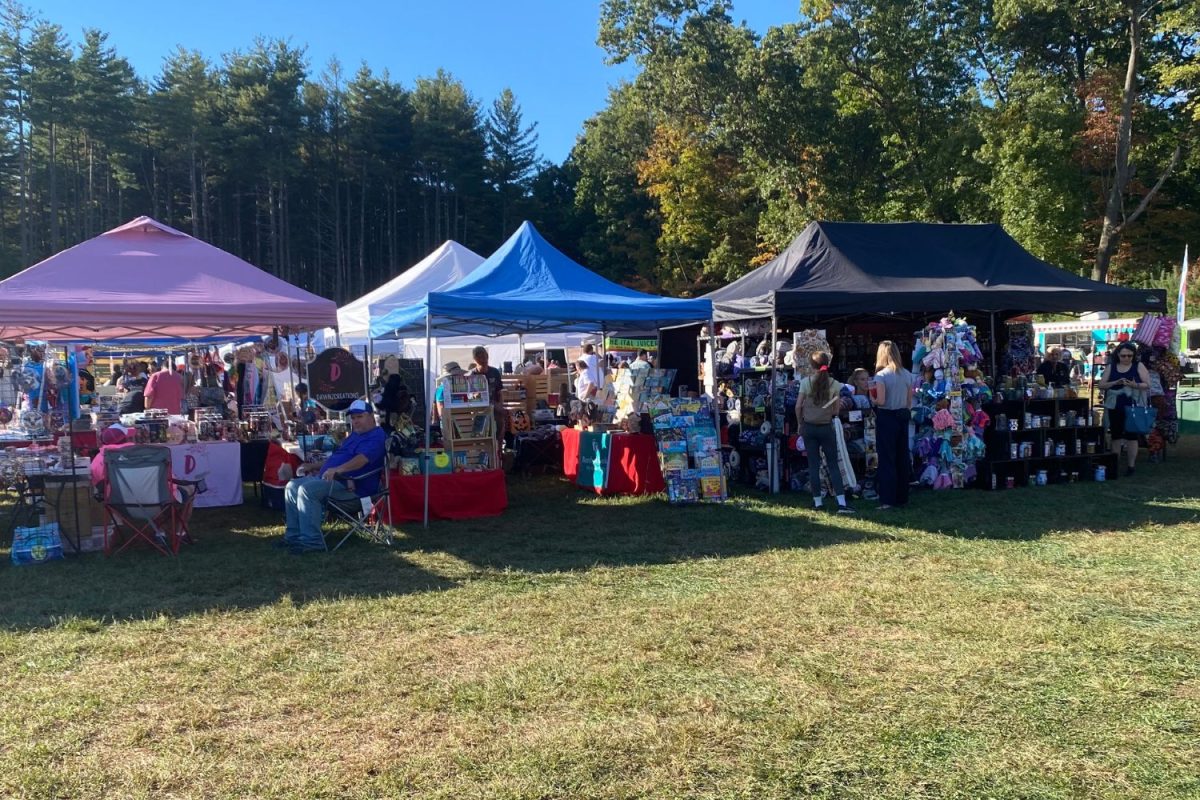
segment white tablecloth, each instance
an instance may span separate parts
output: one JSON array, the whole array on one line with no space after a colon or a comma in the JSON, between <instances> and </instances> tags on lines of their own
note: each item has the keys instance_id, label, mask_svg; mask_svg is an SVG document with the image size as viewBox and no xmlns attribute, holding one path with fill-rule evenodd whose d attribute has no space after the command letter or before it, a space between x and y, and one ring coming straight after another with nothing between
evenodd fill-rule
<instances>
[{"instance_id":1,"label":"white tablecloth","mask_svg":"<svg viewBox=\"0 0 1200 800\"><path fill-rule=\"evenodd\" d=\"M182 480L197 480L203 476L208 490L196 496L195 507L199 508L243 505L243 487L241 479L241 457L240 444L233 442L205 442L193 444L170 445L173 476Z\"/></svg>"}]
</instances>

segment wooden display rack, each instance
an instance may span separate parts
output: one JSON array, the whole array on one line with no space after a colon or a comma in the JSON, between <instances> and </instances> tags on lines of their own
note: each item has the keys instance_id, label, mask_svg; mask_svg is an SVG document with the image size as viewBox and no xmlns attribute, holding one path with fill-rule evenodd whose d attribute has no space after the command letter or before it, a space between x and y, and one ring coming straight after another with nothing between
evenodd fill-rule
<instances>
[{"instance_id":1,"label":"wooden display rack","mask_svg":"<svg viewBox=\"0 0 1200 800\"><path fill-rule=\"evenodd\" d=\"M492 470L500 467L498 455L494 414L485 376L478 375L449 376L442 379L445 412L442 427L443 438L455 472L468 472Z\"/></svg>"},{"instance_id":2,"label":"wooden display rack","mask_svg":"<svg viewBox=\"0 0 1200 800\"><path fill-rule=\"evenodd\" d=\"M1105 426L1092 424L1092 409L1087 398L1071 399L1035 399L997 402L984 407L992 418L984 436L987 454L978 464L977 486L982 489L1005 489L1010 477L1015 487L1032 485L1031 477L1044 470L1047 474L1047 483L1054 484L1071 481L1070 475L1081 482L1094 480L1096 467L1105 466L1106 481L1118 480L1119 476L1119 458L1109 451ZM1021 447L1022 443L1032 443L1033 456L1012 458L1012 446ZM996 427L996 417L1001 414L1019 423L1017 429ZM1026 413L1040 415L1047 423L1037 427L1025 427ZM1066 444L1066 454L1059 456L1047 448L1047 442ZM1064 412L1070 421L1084 415L1086 425L1060 424Z\"/></svg>"},{"instance_id":3,"label":"wooden display rack","mask_svg":"<svg viewBox=\"0 0 1200 800\"><path fill-rule=\"evenodd\" d=\"M545 376L521 375L504 375L502 379L504 389L502 399L505 409L510 412L517 411L523 411L530 420L537 405L536 379Z\"/></svg>"},{"instance_id":4,"label":"wooden display rack","mask_svg":"<svg viewBox=\"0 0 1200 800\"><path fill-rule=\"evenodd\" d=\"M507 375L502 377L505 393L501 400L508 411L523 409L531 419L539 401L548 402L549 393L558 393L561 402L567 398L570 393L570 385L567 375L563 373L549 374L544 373L537 375ZM524 389L524 399L519 395L522 388Z\"/></svg>"}]
</instances>

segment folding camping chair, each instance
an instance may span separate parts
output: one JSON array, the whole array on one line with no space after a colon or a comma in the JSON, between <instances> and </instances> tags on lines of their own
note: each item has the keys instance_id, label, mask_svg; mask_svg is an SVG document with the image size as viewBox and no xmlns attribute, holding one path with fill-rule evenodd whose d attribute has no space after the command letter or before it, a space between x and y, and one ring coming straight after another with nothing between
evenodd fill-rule
<instances>
[{"instance_id":1,"label":"folding camping chair","mask_svg":"<svg viewBox=\"0 0 1200 800\"><path fill-rule=\"evenodd\" d=\"M337 531L326 532L326 548L333 553L353 535L357 534L369 541L389 546L393 544L394 532L391 516L389 484L386 466L359 477L380 476L377 491L366 497L359 497L343 500L330 499L326 505L327 520L346 523L348 529L334 547L329 548L329 540L337 536Z\"/></svg>"},{"instance_id":2,"label":"folding camping chair","mask_svg":"<svg viewBox=\"0 0 1200 800\"><path fill-rule=\"evenodd\" d=\"M105 525L104 549L107 556L119 552L140 539L164 555L177 554L181 540L190 540L188 525L195 495L204 489L204 480L188 481L171 478L171 451L166 447L154 445L135 445L104 450L106 478L98 490L110 523Z\"/></svg>"}]
</instances>

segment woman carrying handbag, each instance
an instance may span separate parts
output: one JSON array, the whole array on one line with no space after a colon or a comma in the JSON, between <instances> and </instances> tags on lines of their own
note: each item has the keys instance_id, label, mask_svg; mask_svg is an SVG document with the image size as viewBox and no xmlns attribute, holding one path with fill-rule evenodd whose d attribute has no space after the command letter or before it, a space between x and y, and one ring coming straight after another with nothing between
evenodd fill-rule
<instances>
[{"instance_id":1,"label":"woman carrying handbag","mask_svg":"<svg viewBox=\"0 0 1200 800\"><path fill-rule=\"evenodd\" d=\"M1097 386L1106 392L1104 402L1111 440L1112 451L1119 457L1123 447L1126 454L1126 476L1134 475L1140 437L1148 433L1154 422L1146 403L1147 393L1150 387L1150 378L1147 368L1136 360L1137 350L1134 344L1126 342L1119 345L1113 353L1113 358Z\"/></svg>"}]
</instances>

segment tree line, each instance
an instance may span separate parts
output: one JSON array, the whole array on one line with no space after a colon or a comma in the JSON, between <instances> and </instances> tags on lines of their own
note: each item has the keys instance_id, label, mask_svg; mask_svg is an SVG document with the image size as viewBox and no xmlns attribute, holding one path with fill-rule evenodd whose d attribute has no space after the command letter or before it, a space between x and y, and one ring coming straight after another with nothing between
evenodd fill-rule
<instances>
[{"instance_id":1,"label":"tree line","mask_svg":"<svg viewBox=\"0 0 1200 800\"><path fill-rule=\"evenodd\" d=\"M736 21L734 4L720 0L603 0L597 37L612 62L636 61L638 75L612 89L606 106L586 122L565 162L548 164L537 157L537 133L510 90L485 104L445 70L405 84L365 64L348 74L336 60L314 70L301 47L267 38L215 60L183 47L167 55L157 75L140 77L97 29L72 42L61 25L5 0L0 10L0 275L7 275L142 213L153 216L339 303L370 291L451 237L486 256L525 218L567 253L614 279L657 292L695 294L726 283L774 256L811 220L999 222L1036 256L1085 274L1140 285L1169 284L1188 233L1200 229L1198 4L1191 0L1096 0L1088 4L1014 0L804 0L797 21L757 34Z\"/></svg>"},{"instance_id":2,"label":"tree line","mask_svg":"<svg viewBox=\"0 0 1200 800\"><path fill-rule=\"evenodd\" d=\"M587 216L579 232L586 259L611 270L626 269L647 285L707 289L724 283L772 257L811 220L998 222L1035 255L1076 272L1132 284L1167 284L1178 267L1187 235L1200 230L1200 59L1200 4L1192 0L1092 0L1088 3L1035 0L803 0L798 21L757 34L735 21L737 4L718 0L604 0L598 38L612 62L636 61L638 77L612 91L608 106L588 122L568 164L577 176L576 207Z\"/></svg>"},{"instance_id":3,"label":"tree line","mask_svg":"<svg viewBox=\"0 0 1200 800\"><path fill-rule=\"evenodd\" d=\"M3 97L0 148L0 274L8 274L144 213L234 253L284 279L341 302L371 290L451 238L486 254L502 241L530 209L532 186L539 167L535 125L526 125L517 99L507 89L486 108L452 75L442 71L406 86L364 65L350 75L334 60L314 76L301 49L281 40L260 39L245 51L226 54L215 64L200 53L181 48L165 57L160 73L145 81L107 42L106 34L89 28L75 45L59 24L37 17L10 0L3 5L0 35L0 87Z\"/></svg>"}]
</instances>

